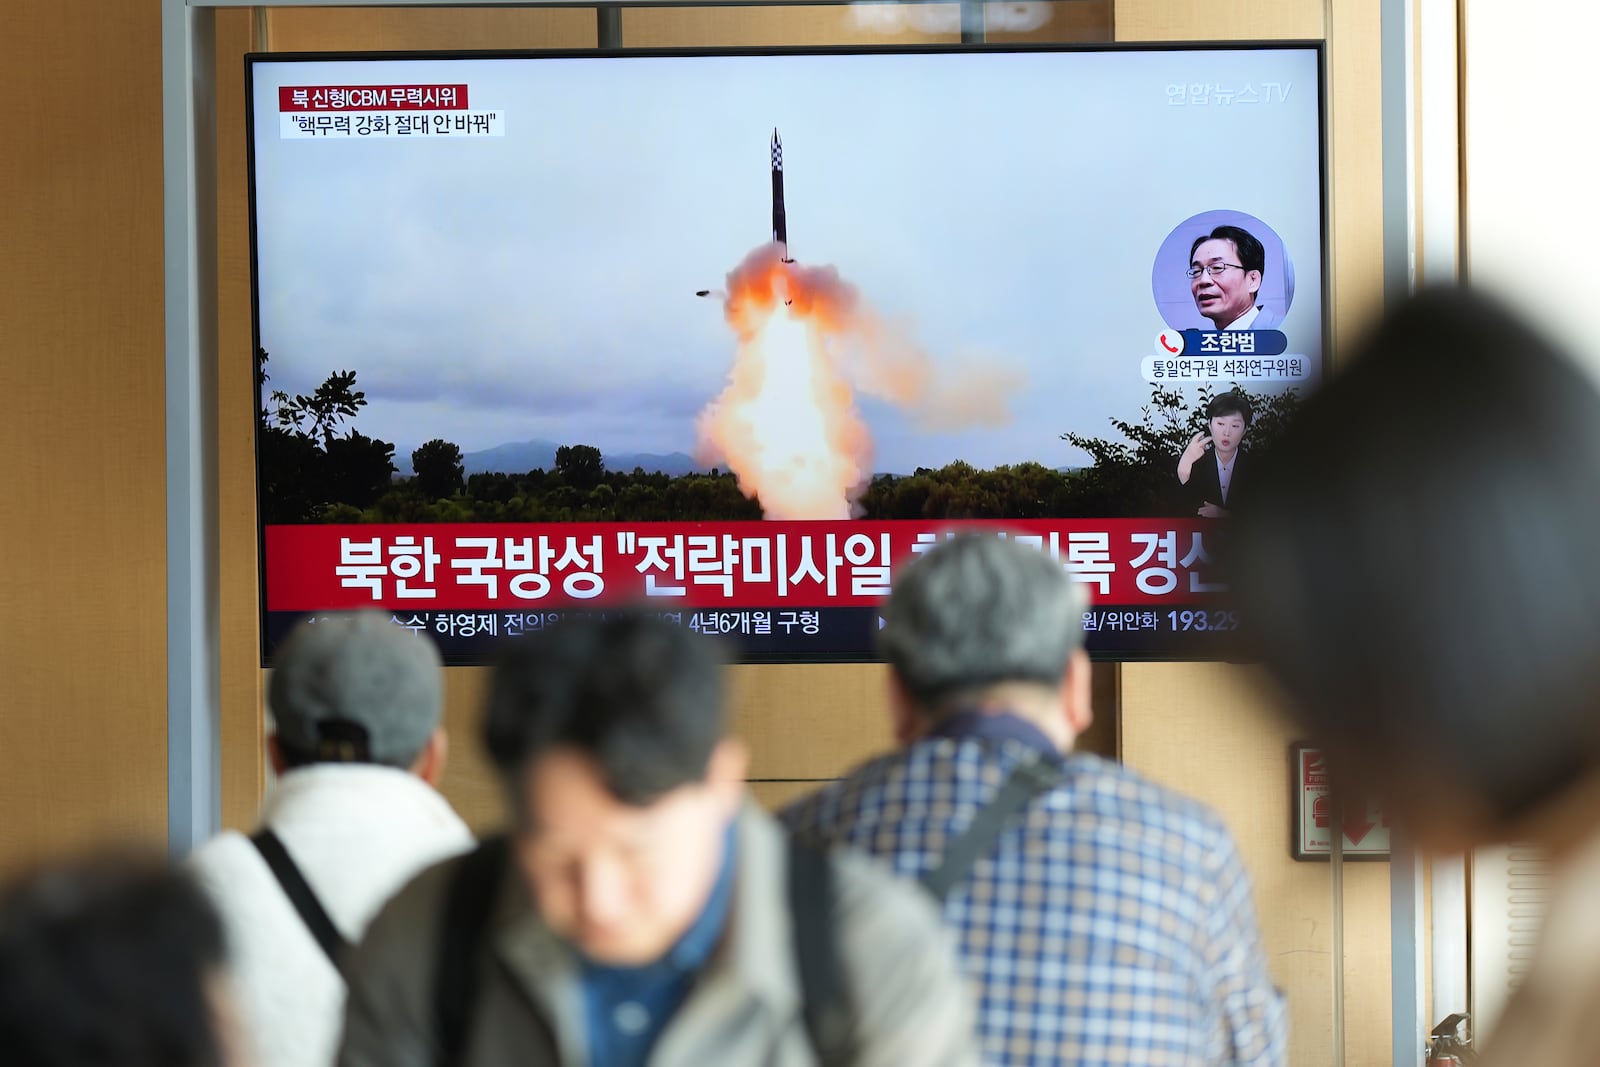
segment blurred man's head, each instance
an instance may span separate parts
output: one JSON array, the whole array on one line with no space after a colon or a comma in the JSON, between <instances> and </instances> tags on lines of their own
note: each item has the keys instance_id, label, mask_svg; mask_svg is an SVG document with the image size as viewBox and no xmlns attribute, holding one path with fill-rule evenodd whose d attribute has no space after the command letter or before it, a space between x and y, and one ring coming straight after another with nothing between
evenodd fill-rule
<instances>
[{"instance_id":1,"label":"blurred man's head","mask_svg":"<svg viewBox=\"0 0 1600 1067\"><path fill-rule=\"evenodd\" d=\"M279 773L315 764L362 762L410 770L434 785L443 774L447 742L441 725L442 703L441 660L432 643L375 611L330 616L299 624L277 653L269 687L268 706L276 729L269 746Z\"/></svg>"},{"instance_id":2,"label":"blurred man's head","mask_svg":"<svg viewBox=\"0 0 1600 1067\"><path fill-rule=\"evenodd\" d=\"M1216 329L1221 330L1255 307L1265 268L1264 246L1256 237L1240 227L1223 225L1195 239L1192 245L1189 269L1192 296L1201 315L1213 321Z\"/></svg>"},{"instance_id":3,"label":"blurred man's head","mask_svg":"<svg viewBox=\"0 0 1600 1067\"><path fill-rule=\"evenodd\" d=\"M896 734L903 743L916 739L949 715L965 711L1008 711L1032 719L1065 751L1091 720L1089 663L1083 650L1082 615L1088 601L1085 590L1040 549L987 533L961 534L933 548L899 574L884 610L879 646L892 671Z\"/></svg>"},{"instance_id":4,"label":"blurred man's head","mask_svg":"<svg viewBox=\"0 0 1600 1067\"><path fill-rule=\"evenodd\" d=\"M1219 457L1226 460L1236 454L1253 420L1253 412L1248 400L1236 392L1230 391L1219 395L1211 400L1206 409L1208 431Z\"/></svg>"},{"instance_id":5,"label":"blurred man's head","mask_svg":"<svg viewBox=\"0 0 1600 1067\"><path fill-rule=\"evenodd\" d=\"M184 877L156 860L100 857L52 866L15 881L0 891L0 1061L43 1067L216 1067L234 1063L235 1022L226 983L223 933L220 919L202 893Z\"/></svg>"},{"instance_id":6,"label":"blurred man's head","mask_svg":"<svg viewBox=\"0 0 1600 1067\"><path fill-rule=\"evenodd\" d=\"M486 727L488 749L511 790L518 860L546 924L593 960L614 965L638 965L658 959L690 928L710 897L724 858L727 832L743 800L747 757L740 743L724 737L724 681L721 661L711 640L670 622L638 613L598 621L571 620L507 646L495 670Z\"/></svg>"},{"instance_id":7,"label":"blurred man's head","mask_svg":"<svg viewBox=\"0 0 1600 1067\"><path fill-rule=\"evenodd\" d=\"M1600 771L1600 397L1591 382L1520 320L1478 296L1457 290L1425 293L1385 318L1348 367L1310 400L1259 478L1256 511L1235 525L1229 558L1241 616L1261 654L1349 784L1377 789L1419 840L1444 848L1529 829Z\"/></svg>"}]
</instances>

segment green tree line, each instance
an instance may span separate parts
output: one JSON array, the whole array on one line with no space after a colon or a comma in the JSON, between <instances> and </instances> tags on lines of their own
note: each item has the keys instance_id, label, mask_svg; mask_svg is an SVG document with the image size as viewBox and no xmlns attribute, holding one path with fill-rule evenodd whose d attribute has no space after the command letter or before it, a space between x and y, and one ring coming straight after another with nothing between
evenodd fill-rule
<instances>
[{"instance_id":1,"label":"green tree line","mask_svg":"<svg viewBox=\"0 0 1600 1067\"><path fill-rule=\"evenodd\" d=\"M412 476L397 477L393 444L366 437L349 425L367 403L352 371L338 371L309 396L268 392L258 427L262 513L267 523L650 521L758 520L761 506L740 491L734 474L720 471L672 476L659 472L606 470L600 449L583 443L559 447L550 470L465 475L460 447L437 438L412 451ZM1181 391L1156 386L1136 419L1109 419L1116 435L1059 434L1092 457L1090 466L1064 471L1031 462L982 470L960 461L936 469L920 468L909 476L875 476L859 496L858 511L864 519L1016 519L1165 516L1182 513L1175 473L1177 458L1194 433L1205 428L1204 409L1215 391L1202 385L1198 402L1188 402ZM1237 390L1250 401L1256 416L1244 447L1255 453L1269 448L1294 415L1299 399L1294 391L1270 397ZM257 352L258 385L265 390L267 352Z\"/></svg>"}]
</instances>

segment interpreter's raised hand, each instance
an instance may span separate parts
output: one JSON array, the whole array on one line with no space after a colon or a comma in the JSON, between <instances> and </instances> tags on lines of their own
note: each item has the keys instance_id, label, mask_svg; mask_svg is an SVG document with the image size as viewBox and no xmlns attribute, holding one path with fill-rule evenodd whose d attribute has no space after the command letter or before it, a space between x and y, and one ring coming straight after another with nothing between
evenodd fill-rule
<instances>
[{"instance_id":1,"label":"interpreter's raised hand","mask_svg":"<svg viewBox=\"0 0 1600 1067\"><path fill-rule=\"evenodd\" d=\"M1203 431L1196 433L1191 439L1181 458L1191 465L1204 457L1207 446L1212 443L1212 438Z\"/></svg>"},{"instance_id":2,"label":"interpreter's raised hand","mask_svg":"<svg viewBox=\"0 0 1600 1067\"><path fill-rule=\"evenodd\" d=\"M1193 465L1205 456L1207 445L1212 443L1212 438L1202 431L1195 434L1180 457L1177 470L1178 478L1181 483L1187 484L1191 476Z\"/></svg>"}]
</instances>

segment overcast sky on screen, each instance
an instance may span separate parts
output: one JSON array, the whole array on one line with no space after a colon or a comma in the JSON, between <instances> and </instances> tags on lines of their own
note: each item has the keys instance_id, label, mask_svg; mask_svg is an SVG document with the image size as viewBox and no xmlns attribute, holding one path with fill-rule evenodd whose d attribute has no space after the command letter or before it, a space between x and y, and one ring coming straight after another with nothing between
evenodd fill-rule
<instances>
[{"instance_id":1,"label":"overcast sky on screen","mask_svg":"<svg viewBox=\"0 0 1600 1067\"><path fill-rule=\"evenodd\" d=\"M307 392L333 369L354 369L369 401L356 426L408 450L438 436L471 451L526 439L595 444L608 453L694 451L694 415L722 389L735 349L718 304L692 295L712 287L770 232L769 135L782 131L790 252L805 265L833 264L882 315L904 324L942 368L993 360L1023 374L1007 426L932 434L883 404L862 403L877 448L876 470L904 472L961 458L980 466L1034 459L1056 467L1086 461L1059 433L1107 430L1107 416L1134 417L1150 393L1138 370L1163 325L1150 295L1156 248L1184 218L1215 207L1246 211L1274 226L1294 259L1297 293L1286 324L1292 351L1320 358L1318 131L1315 55L1312 51L316 62L255 66L255 151L261 332L274 388ZM504 138L282 139L277 86L466 83L472 109L503 113ZM1171 105L1169 85L1285 85L1286 101Z\"/></svg>"}]
</instances>

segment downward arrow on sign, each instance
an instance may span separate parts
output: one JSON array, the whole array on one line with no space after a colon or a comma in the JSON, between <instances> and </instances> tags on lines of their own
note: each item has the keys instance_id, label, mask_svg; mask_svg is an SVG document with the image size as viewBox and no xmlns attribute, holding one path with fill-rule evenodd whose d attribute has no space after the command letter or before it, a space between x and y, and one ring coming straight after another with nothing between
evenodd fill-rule
<instances>
[{"instance_id":1,"label":"downward arrow on sign","mask_svg":"<svg viewBox=\"0 0 1600 1067\"><path fill-rule=\"evenodd\" d=\"M1377 824L1366 817L1367 805L1363 802L1360 806L1361 815L1353 817L1347 816L1342 825L1343 833L1353 846L1358 846Z\"/></svg>"}]
</instances>

